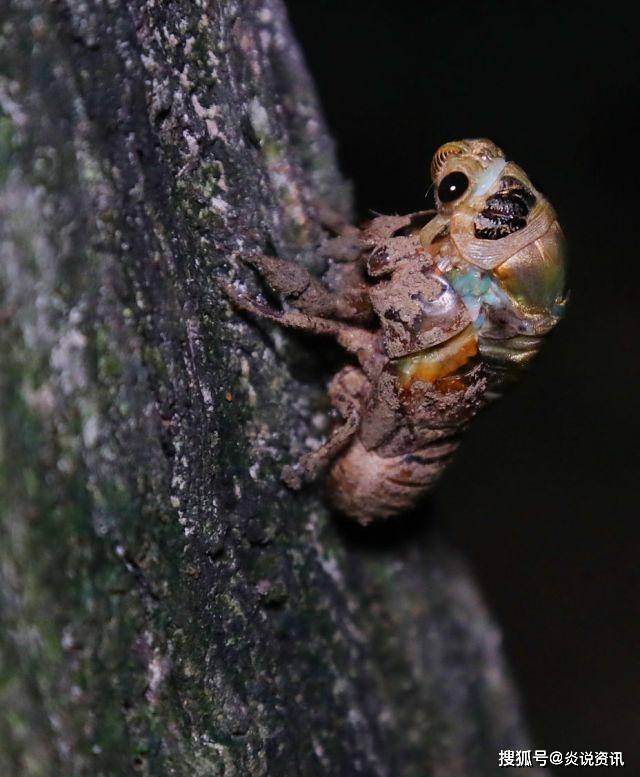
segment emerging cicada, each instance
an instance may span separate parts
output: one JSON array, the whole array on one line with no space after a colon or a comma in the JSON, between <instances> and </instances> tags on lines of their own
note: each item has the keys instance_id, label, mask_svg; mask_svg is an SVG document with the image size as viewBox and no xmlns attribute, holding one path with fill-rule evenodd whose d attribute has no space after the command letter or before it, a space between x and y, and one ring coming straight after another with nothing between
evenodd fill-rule
<instances>
[{"instance_id":1,"label":"emerging cicada","mask_svg":"<svg viewBox=\"0 0 640 777\"><path fill-rule=\"evenodd\" d=\"M321 249L330 262L322 283L298 265L267 256L243 257L284 300L281 312L227 284L225 290L238 307L286 326L332 336L358 359L359 365L345 367L332 379L328 394L343 419L326 442L283 472L285 481L294 488L329 466L328 487L333 502L341 511L363 523L404 511L435 483L457 447L460 435L473 416L533 359L544 337L556 324L563 313L565 276L563 235L551 205L516 164L488 139L473 139L444 144L433 157L431 172L436 194L436 210L401 216L378 216L358 230L343 223Z\"/></svg>"}]
</instances>

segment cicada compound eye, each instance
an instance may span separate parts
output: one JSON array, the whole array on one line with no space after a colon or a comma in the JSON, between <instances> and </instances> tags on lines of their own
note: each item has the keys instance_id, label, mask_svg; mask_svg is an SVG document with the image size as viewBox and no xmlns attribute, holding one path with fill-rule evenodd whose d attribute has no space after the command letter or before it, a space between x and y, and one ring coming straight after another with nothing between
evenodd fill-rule
<instances>
[{"instance_id":1,"label":"cicada compound eye","mask_svg":"<svg viewBox=\"0 0 640 777\"><path fill-rule=\"evenodd\" d=\"M465 193L469 186L469 180L466 174L460 171L453 171L445 176L440 183L438 187L438 198L443 203L450 203L460 198Z\"/></svg>"}]
</instances>

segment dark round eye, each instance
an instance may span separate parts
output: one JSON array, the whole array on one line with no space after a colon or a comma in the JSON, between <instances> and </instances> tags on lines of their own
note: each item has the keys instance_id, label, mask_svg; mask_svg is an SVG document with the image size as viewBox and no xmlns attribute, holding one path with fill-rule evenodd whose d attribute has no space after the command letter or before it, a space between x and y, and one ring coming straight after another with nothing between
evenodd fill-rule
<instances>
[{"instance_id":1,"label":"dark round eye","mask_svg":"<svg viewBox=\"0 0 640 777\"><path fill-rule=\"evenodd\" d=\"M455 171L448 174L443 178L438 187L438 197L442 203L449 203L459 198L467 189L469 185L469 180L463 172Z\"/></svg>"}]
</instances>

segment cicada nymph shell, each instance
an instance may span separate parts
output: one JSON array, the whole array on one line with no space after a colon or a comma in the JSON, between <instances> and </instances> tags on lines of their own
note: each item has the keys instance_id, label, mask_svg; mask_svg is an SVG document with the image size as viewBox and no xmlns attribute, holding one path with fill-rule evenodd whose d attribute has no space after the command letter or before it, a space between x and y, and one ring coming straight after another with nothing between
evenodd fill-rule
<instances>
[{"instance_id":1,"label":"cicada nymph shell","mask_svg":"<svg viewBox=\"0 0 640 777\"><path fill-rule=\"evenodd\" d=\"M282 475L292 488L329 466L328 490L334 504L344 513L363 523L400 513L415 504L442 474L471 418L527 366L563 313L565 273L563 234L549 201L533 185L525 173L488 139L450 141L435 152L431 166L437 209L404 216L378 216L360 230L347 226L331 241L335 258L322 283L301 267L273 257L255 256L245 259L288 304L280 311L248 298L227 284L224 289L240 308L287 326L333 337L358 361L335 375L329 390L330 399L343 421L320 448L307 454Z\"/></svg>"},{"instance_id":2,"label":"cicada nymph shell","mask_svg":"<svg viewBox=\"0 0 640 777\"><path fill-rule=\"evenodd\" d=\"M335 464L329 478L335 504L362 522L402 511L437 481L458 445L460 433L480 408L516 379L535 356L545 335L553 329L563 312L565 277L564 239L553 208L517 165L507 160L501 150L487 139L448 142L436 152L431 166L438 210L420 231L398 230L379 242L372 256L381 267L381 256L394 259L391 273L371 289L371 300L381 322L390 363L370 391L358 439ZM386 226L374 221L369 232Z\"/></svg>"}]
</instances>

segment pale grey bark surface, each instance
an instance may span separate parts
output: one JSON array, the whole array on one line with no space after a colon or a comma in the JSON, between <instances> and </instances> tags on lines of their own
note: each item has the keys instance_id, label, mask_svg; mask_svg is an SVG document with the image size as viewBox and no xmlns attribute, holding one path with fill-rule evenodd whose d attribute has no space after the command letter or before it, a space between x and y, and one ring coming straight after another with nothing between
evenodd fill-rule
<instances>
[{"instance_id":1,"label":"pale grey bark surface","mask_svg":"<svg viewBox=\"0 0 640 777\"><path fill-rule=\"evenodd\" d=\"M258 248L317 267L320 202L348 214L350 203L310 81L279 0L133 2L1 0L0 94L0 775L125 775L363 775L374 777L466 777L498 774L497 750L524 745L522 724L500 651L500 639L464 566L419 515L385 527L357 531L329 514L318 491L292 495L278 480L279 467L313 435L326 411L322 388L331 368L317 356L323 348L236 315L220 297L213 279L233 267L236 254Z\"/></svg>"}]
</instances>

